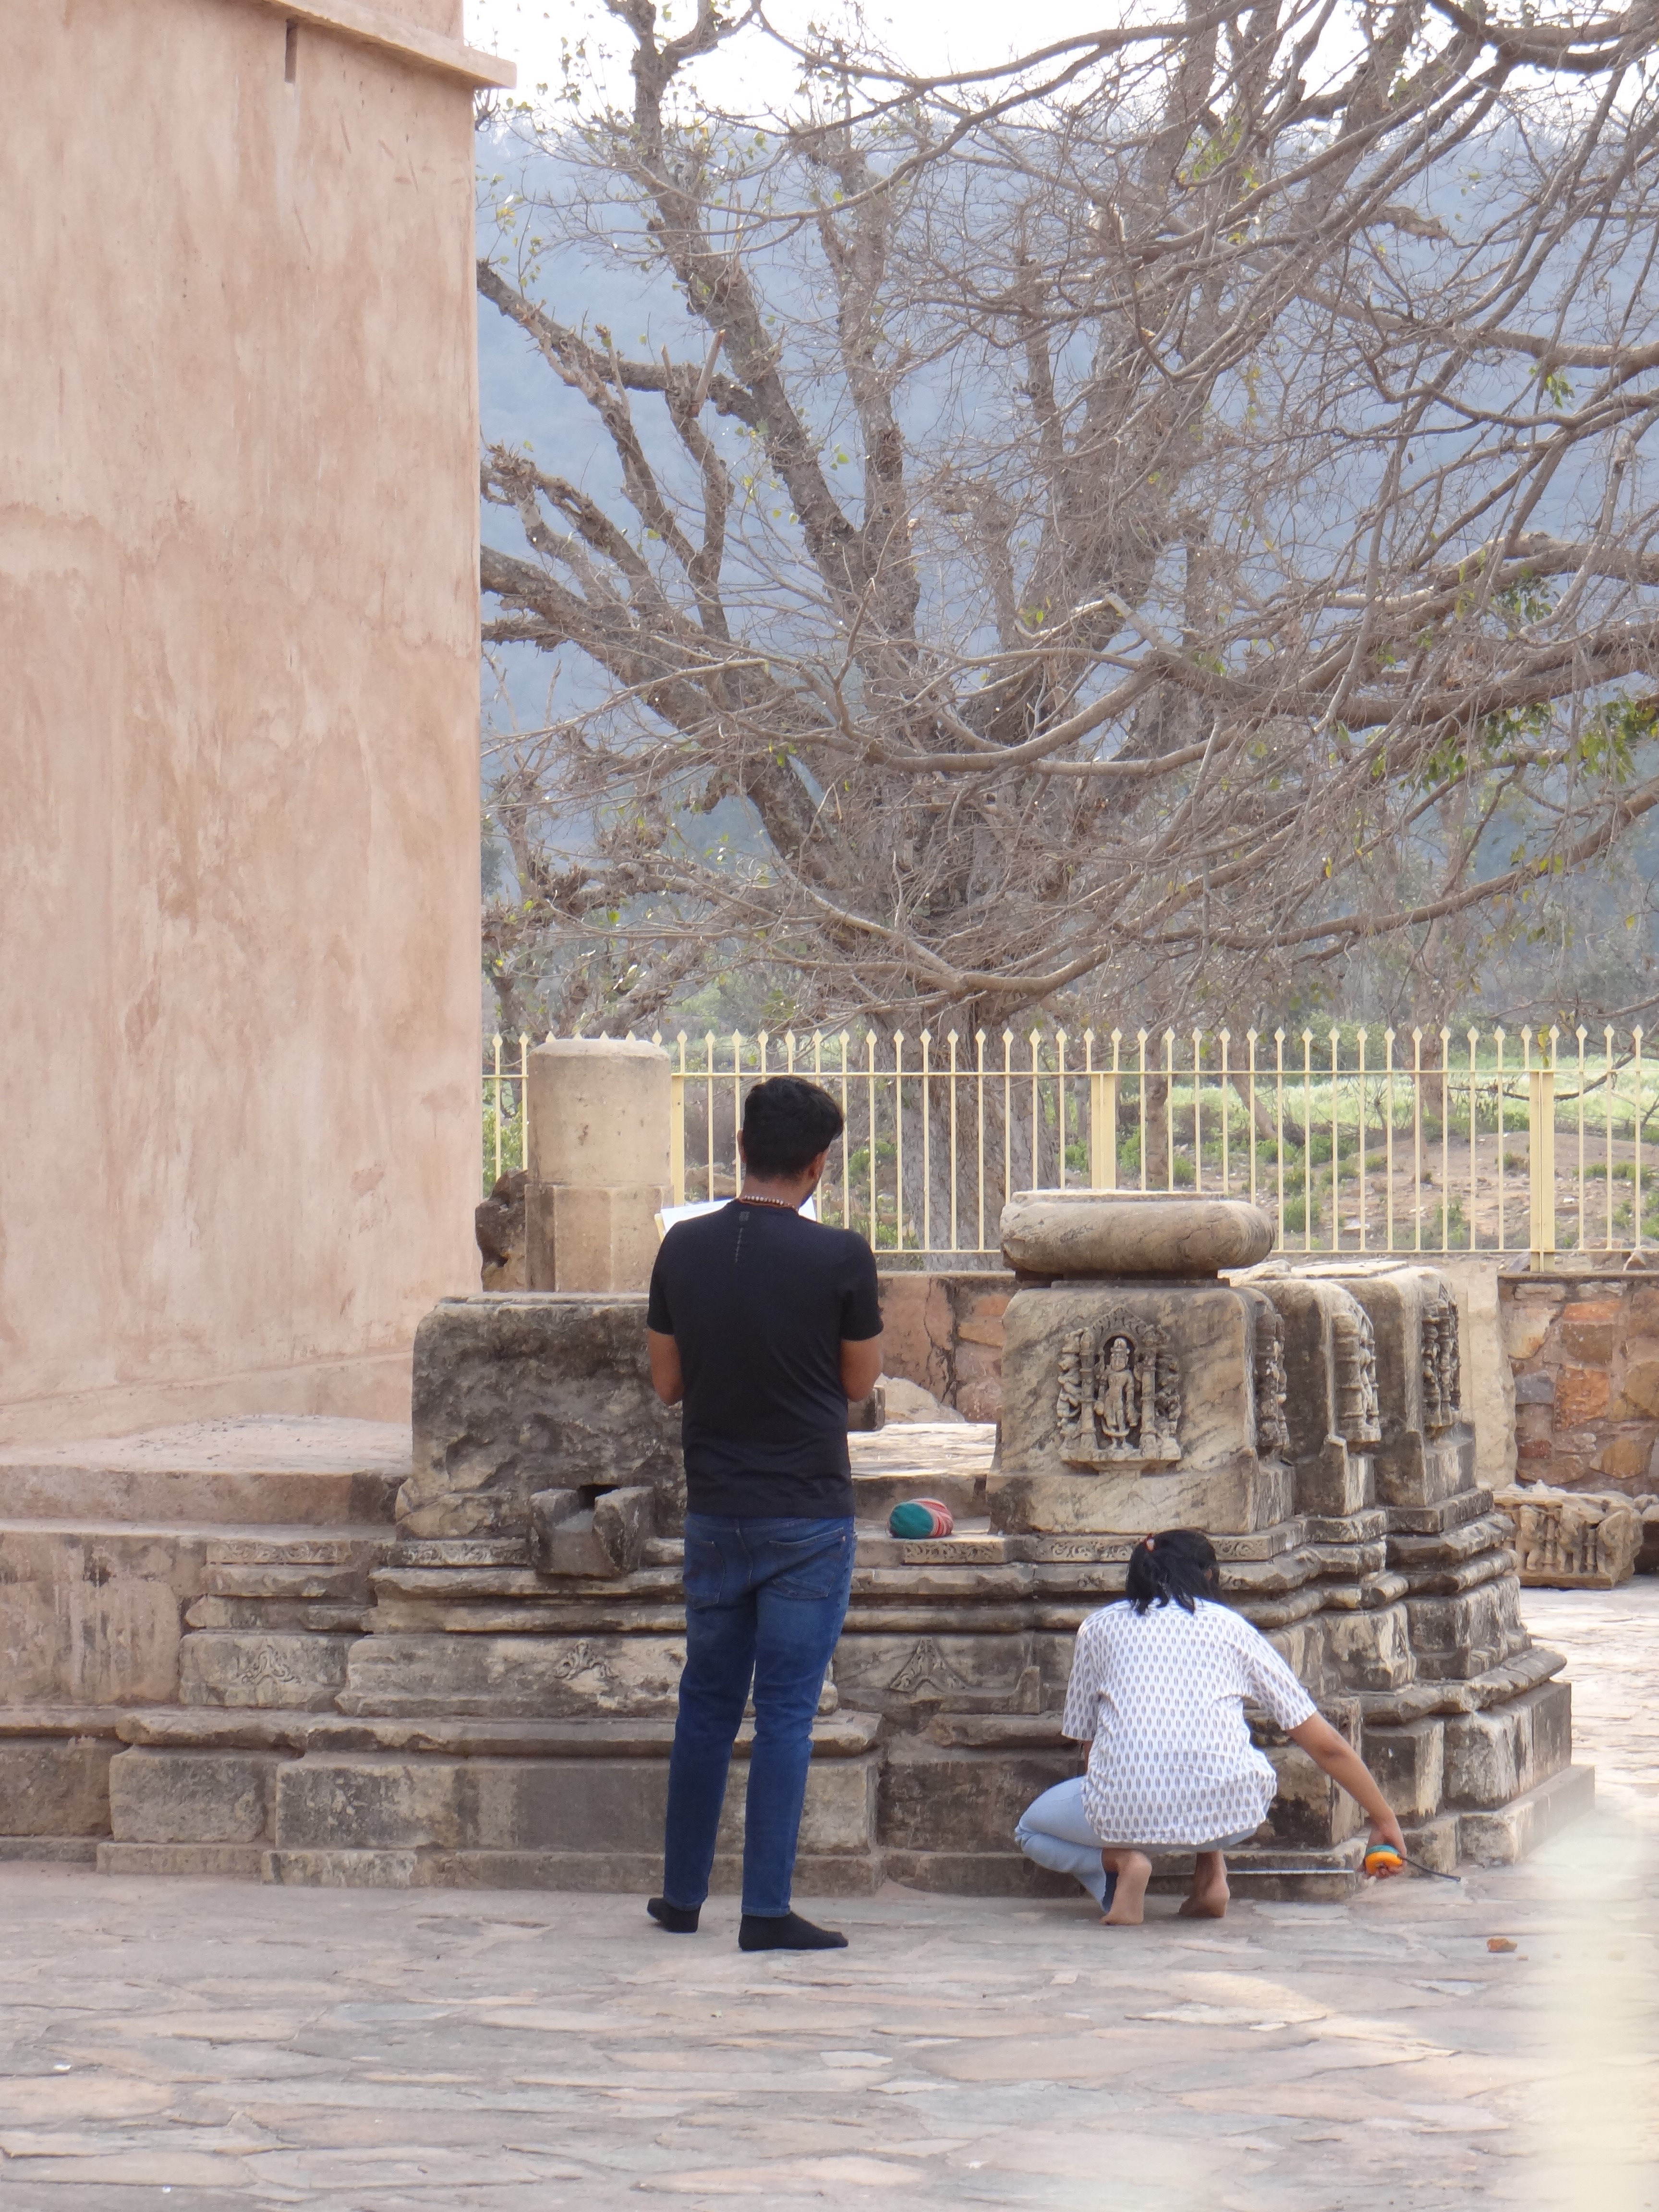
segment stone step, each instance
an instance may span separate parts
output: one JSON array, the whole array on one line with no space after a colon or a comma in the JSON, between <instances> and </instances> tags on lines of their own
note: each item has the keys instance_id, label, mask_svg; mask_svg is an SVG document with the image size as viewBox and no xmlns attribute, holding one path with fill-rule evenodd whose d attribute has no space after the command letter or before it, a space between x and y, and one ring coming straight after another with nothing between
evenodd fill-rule
<instances>
[{"instance_id":1,"label":"stone step","mask_svg":"<svg viewBox=\"0 0 1659 2212\"><path fill-rule=\"evenodd\" d=\"M95 1845L95 1862L98 1872L106 1875L262 1880L268 1849L262 1844L244 1844L219 1843L154 1844L109 1841Z\"/></svg>"},{"instance_id":2,"label":"stone step","mask_svg":"<svg viewBox=\"0 0 1659 2212\"><path fill-rule=\"evenodd\" d=\"M123 1437L42 1447L14 1447L0 1451L0 1516L8 1521L135 1523L296 1524L317 1527L352 1522L385 1526L393 1521L398 1488L412 1470L410 1431L396 1424L320 1417L260 1417L193 1423Z\"/></svg>"},{"instance_id":3,"label":"stone step","mask_svg":"<svg viewBox=\"0 0 1659 2212\"><path fill-rule=\"evenodd\" d=\"M9 1708L93 1708L168 1701L180 1695L182 1646L196 1642L183 1633L192 1609L218 1587L287 1591L341 1577L367 1600L369 1571L393 1546L392 1528L363 1522L338 1524L323 1535L314 1527L285 1523L252 1528L210 1521L153 1522L88 1520L0 1520L0 1644L8 1661L0 1681L0 1712ZM312 1601L274 1595L269 1601L295 1615ZM258 1603L258 1600L215 1599L216 1605ZM205 1651L190 1659L192 1669L210 1656Z\"/></svg>"},{"instance_id":4,"label":"stone step","mask_svg":"<svg viewBox=\"0 0 1659 2212\"><path fill-rule=\"evenodd\" d=\"M1083 1899L1083 1890L1071 1878L1038 1869L1019 1851L928 1850L887 1846L881 1853L888 1878L918 1889L964 1896L1020 1896ZM1277 1847L1253 1847L1227 1854L1229 1883L1237 1896L1296 1902L1340 1902L1355 1894L1363 1882L1363 1837L1323 1850L1303 1851ZM1193 1856L1190 1851L1156 1854L1150 1889L1159 1895L1183 1893L1191 1882Z\"/></svg>"},{"instance_id":5,"label":"stone step","mask_svg":"<svg viewBox=\"0 0 1659 2212\"><path fill-rule=\"evenodd\" d=\"M0 1862L96 1866L100 1842L96 1837L42 1838L0 1836Z\"/></svg>"},{"instance_id":6,"label":"stone step","mask_svg":"<svg viewBox=\"0 0 1659 2212\"><path fill-rule=\"evenodd\" d=\"M108 1732L133 1747L180 1750L381 1751L442 1756L666 1759L673 1741L673 1718L502 1719L467 1715L426 1717L385 1716L348 1717L323 1712L162 1707L115 1713ZM883 1723L877 1714L844 1711L817 1719L813 1732L814 1759L857 1757L875 1747ZM736 1753L747 1756L753 1738L752 1715L740 1726Z\"/></svg>"},{"instance_id":7,"label":"stone step","mask_svg":"<svg viewBox=\"0 0 1659 2212\"><path fill-rule=\"evenodd\" d=\"M1455 1875L1459 1862L1458 1815L1444 1813L1416 1826L1402 1820L1401 1830L1409 1859L1419 1868L1446 1875Z\"/></svg>"},{"instance_id":8,"label":"stone step","mask_svg":"<svg viewBox=\"0 0 1659 2212\"><path fill-rule=\"evenodd\" d=\"M1594 1808L1595 1771L1591 1765L1568 1765L1504 1805L1489 1810L1463 1813L1458 1818L1460 1856L1476 1864L1509 1864L1526 1857L1558 1830Z\"/></svg>"},{"instance_id":9,"label":"stone step","mask_svg":"<svg viewBox=\"0 0 1659 2212\"><path fill-rule=\"evenodd\" d=\"M1552 1680L1508 1703L1445 1722L1443 1791L1446 1805L1462 1813L1498 1808L1528 1792L1571 1765L1571 1686L1564 1680Z\"/></svg>"},{"instance_id":10,"label":"stone step","mask_svg":"<svg viewBox=\"0 0 1659 2212\"><path fill-rule=\"evenodd\" d=\"M595 1851L358 1850L331 1848L302 1850L273 1849L262 1854L260 1878L268 1882L308 1887L421 1887L558 1890L648 1894L660 1885L662 1875L661 1851ZM796 1899L872 1895L887 1877L881 1853L874 1852L820 1853L802 1849L795 1863L794 1888ZM712 1893L730 1896L741 1893L742 1862L740 1853L717 1851L710 1880ZM108 1845L100 1850L101 1870L130 1870L104 1864Z\"/></svg>"},{"instance_id":11,"label":"stone step","mask_svg":"<svg viewBox=\"0 0 1659 2212\"><path fill-rule=\"evenodd\" d=\"M7 1522L142 1524L176 1531L185 1523L205 1522L228 1528L278 1524L331 1528L345 1522L390 1527L403 1474L379 1469L288 1470L279 1468L230 1470L129 1468L89 1462L68 1466L0 1462L0 1511Z\"/></svg>"},{"instance_id":12,"label":"stone step","mask_svg":"<svg viewBox=\"0 0 1659 2212\"><path fill-rule=\"evenodd\" d=\"M474 1746L468 1755L313 1747L297 1756L287 1749L129 1747L108 1763L107 1819L99 1828L119 1844L154 1848L268 1845L290 1851L520 1852L534 1855L607 1854L620 1847L647 1853L659 1849L666 1804L669 1735L649 1747L635 1744L628 1755L563 1757L546 1745L537 1756L502 1756ZM877 1758L874 1727L857 1732L830 1723L824 1730L840 1755L815 1759L809 1772L802 1833L803 1849L814 1854L869 1853L875 1849ZM745 1756L737 1761L722 1823L723 1849L739 1852L749 1765Z\"/></svg>"},{"instance_id":13,"label":"stone step","mask_svg":"<svg viewBox=\"0 0 1659 2212\"><path fill-rule=\"evenodd\" d=\"M34 1705L0 1708L0 1744L10 1738L52 1737L117 1737L130 1709L115 1705L87 1706L52 1705Z\"/></svg>"},{"instance_id":14,"label":"stone step","mask_svg":"<svg viewBox=\"0 0 1659 2212\"><path fill-rule=\"evenodd\" d=\"M224 1844L162 1844L107 1842L73 1847L72 1863L94 1864L105 1875L238 1879L300 1887L407 1888L518 1889L647 1894L661 1885L661 1853L323 1849L301 1851ZM879 1855L801 1853L795 1866L796 1899L873 1895L887 1876ZM743 1861L735 1852L717 1853L711 1880L711 1893L729 1897L741 1893ZM39 1849L16 1856L51 1856ZM68 1848L54 1856L70 1863ZM0 1859L7 1855L0 1838Z\"/></svg>"}]
</instances>

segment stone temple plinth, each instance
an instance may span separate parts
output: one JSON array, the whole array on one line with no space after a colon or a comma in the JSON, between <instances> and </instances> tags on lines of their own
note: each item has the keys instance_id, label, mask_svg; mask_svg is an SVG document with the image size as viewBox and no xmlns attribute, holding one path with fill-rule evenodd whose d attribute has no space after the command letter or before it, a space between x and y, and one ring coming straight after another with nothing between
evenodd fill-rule
<instances>
[{"instance_id":1,"label":"stone temple plinth","mask_svg":"<svg viewBox=\"0 0 1659 2212\"><path fill-rule=\"evenodd\" d=\"M1393 1261L1269 1261L1270 1224L1250 1206L1203 1199L1028 1193L1007 1209L1003 1238L1020 1284L1007 1311L1003 1432L926 1430L909 1465L893 1431L856 1483L861 1528L851 1606L820 1707L796 1880L802 1896L870 1890L886 1878L961 1893L1071 1893L1016 1852L1011 1832L1024 1806L1082 1763L1058 1729L1077 1626L1122 1590L1130 1548L1146 1530L1189 1524L1212 1535L1229 1601L1266 1632L1379 1776L1419 1860L1514 1859L1589 1802L1591 1772L1571 1765L1571 1692L1522 1626L1508 1524L1473 1479L1473 1435L1463 1413L1455 1304L1434 1269ZM296 1531L239 1553L182 1642L182 1701L125 1715L109 1771L113 1870L234 1870L288 1882L648 1887L656 1878L684 1623L677 1425L650 1394L641 1294L526 1291L445 1300L424 1323L416 1352L415 1455L390 1525L353 1552ZM1231 1861L1243 1891L1314 1899L1356 1887L1363 1838L1357 1808L1264 1721L1257 1735L1280 1773L1280 1794L1256 1839ZM905 1542L885 1533L893 1502L942 1494L958 1515L953 1537ZM740 1744L716 1885L733 1887L747 1746Z\"/></svg>"}]
</instances>

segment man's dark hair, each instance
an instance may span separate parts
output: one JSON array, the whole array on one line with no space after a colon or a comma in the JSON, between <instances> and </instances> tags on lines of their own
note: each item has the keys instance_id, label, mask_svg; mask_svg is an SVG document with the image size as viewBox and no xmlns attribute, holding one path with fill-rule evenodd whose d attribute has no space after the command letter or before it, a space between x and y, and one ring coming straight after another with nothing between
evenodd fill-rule
<instances>
[{"instance_id":1,"label":"man's dark hair","mask_svg":"<svg viewBox=\"0 0 1659 2212\"><path fill-rule=\"evenodd\" d=\"M1172 1601L1191 1613L1198 1599L1219 1600L1220 1590L1217 1557L1209 1539L1199 1530L1179 1528L1145 1536L1131 1549L1127 1570L1126 1595L1138 1614L1144 1614L1154 1604L1164 1606Z\"/></svg>"},{"instance_id":2,"label":"man's dark hair","mask_svg":"<svg viewBox=\"0 0 1659 2212\"><path fill-rule=\"evenodd\" d=\"M796 1077L780 1076L759 1083L748 1093L744 1108L742 1128L746 1164L751 1173L762 1177L790 1177L797 1176L841 1134L845 1117L833 1097L821 1087Z\"/></svg>"}]
</instances>

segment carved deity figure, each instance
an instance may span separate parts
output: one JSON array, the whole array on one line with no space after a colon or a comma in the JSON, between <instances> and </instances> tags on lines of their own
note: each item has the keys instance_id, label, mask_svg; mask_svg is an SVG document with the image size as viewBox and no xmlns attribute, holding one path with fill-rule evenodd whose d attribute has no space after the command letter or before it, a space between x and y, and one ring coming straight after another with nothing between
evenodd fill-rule
<instances>
[{"instance_id":1,"label":"carved deity figure","mask_svg":"<svg viewBox=\"0 0 1659 2212\"><path fill-rule=\"evenodd\" d=\"M1069 1332L1060 1346L1055 1405L1060 1455L1070 1465L1101 1468L1124 1463L1168 1465L1180 1462L1180 1372L1162 1329L1154 1320L1122 1308L1113 1308L1095 1324Z\"/></svg>"},{"instance_id":2,"label":"carved deity figure","mask_svg":"<svg viewBox=\"0 0 1659 2212\"><path fill-rule=\"evenodd\" d=\"M1350 1446L1377 1443L1381 1437L1380 1409L1374 1332L1369 1317L1362 1310L1339 1313L1335 1324L1339 1428Z\"/></svg>"},{"instance_id":3,"label":"carved deity figure","mask_svg":"<svg viewBox=\"0 0 1659 2212\"><path fill-rule=\"evenodd\" d=\"M1138 1415L1135 1380L1131 1363L1133 1348L1125 1336L1114 1336L1107 1346L1106 1364L1098 1383L1095 1408L1103 1434L1114 1441L1126 1443L1137 1426Z\"/></svg>"},{"instance_id":4,"label":"carved deity figure","mask_svg":"<svg viewBox=\"0 0 1659 2212\"><path fill-rule=\"evenodd\" d=\"M1431 1435L1451 1426L1459 1417L1461 1394L1461 1368L1457 1309L1449 1289L1442 1288L1424 1309L1422 1324L1421 1358L1424 1429Z\"/></svg>"},{"instance_id":5,"label":"carved deity figure","mask_svg":"<svg viewBox=\"0 0 1659 2212\"><path fill-rule=\"evenodd\" d=\"M1075 1438L1081 1431L1086 1397L1092 1392L1092 1346L1086 1332L1077 1332L1065 1340L1059 1364L1056 1406L1056 1421L1062 1438Z\"/></svg>"},{"instance_id":6,"label":"carved deity figure","mask_svg":"<svg viewBox=\"0 0 1659 2212\"><path fill-rule=\"evenodd\" d=\"M1284 1353L1282 1320L1277 1311L1263 1301L1257 1308L1254 1376L1257 1452L1266 1458L1283 1454L1289 1447L1289 1433L1284 1408L1289 1390Z\"/></svg>"}]
</instances>

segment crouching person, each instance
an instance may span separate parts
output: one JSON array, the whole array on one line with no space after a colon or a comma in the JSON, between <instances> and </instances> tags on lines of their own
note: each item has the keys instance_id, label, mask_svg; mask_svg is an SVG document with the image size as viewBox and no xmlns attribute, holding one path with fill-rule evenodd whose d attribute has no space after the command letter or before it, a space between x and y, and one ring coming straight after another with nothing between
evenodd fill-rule
<instances>
[{"instance_id":1,"label":"crouching person","mask_svg":"<svg viewBox=\"0 0 1659 2212\"><path fill-rule=\"evenodd\" d=\"M1087 1774L1050 1789L1025 1812L1016 1832L1020 1849L1040 1866L1074 1875L1101 1905L1107 1926L1139 1925L1151 1866L1148 1850L1196 1850L1196 1870L1182 1916L1221 1918L1229 1899L1223 1852L1247 1842L1266 1816L1277 1789L1274 1767L1251 1743L1243 1705L1253 1699L1359 1803L1369 1820L1371 1841L1406 1850L1397 1822L1369 1769L1318 1711L1284 1659L1253 1626L1222 1602L1216 1552L1202 1533L1180 1528L1145 1537L1131 1552L1125 1599L1092 1613L1079 1628L1063 1723L1065 1735L1090 1745Z\"/></svg>"}]
</instances>

